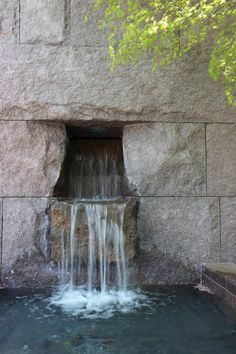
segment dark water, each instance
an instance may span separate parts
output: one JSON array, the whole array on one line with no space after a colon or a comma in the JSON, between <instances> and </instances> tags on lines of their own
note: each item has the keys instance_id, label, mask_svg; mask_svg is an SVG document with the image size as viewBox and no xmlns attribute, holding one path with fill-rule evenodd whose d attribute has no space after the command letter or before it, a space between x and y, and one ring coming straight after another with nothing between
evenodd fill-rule
<instances>
[{"instance_id":1,"label":"dark water","mask_svg":"<svg viewBox=\"0 0 236 354\"><path fill-rule=\"evenodd\" d=\"M113 317L106 319L82 319L76 316L65 315L60 308L50 305L48 301L49 294L41 293L23 294L0 292L0 354L24 354L28 353L37 354L65 354L69 353L90 354L108 353L129 354L147 354L166 353L171 354L186 353L223 354L236 353L236 315L221 303L216 301L212 295L201 293L191 289L164 289L150 292L147 297L152 301L151 305L126 314L116 313Z\"/></svg>"}]
</instances>

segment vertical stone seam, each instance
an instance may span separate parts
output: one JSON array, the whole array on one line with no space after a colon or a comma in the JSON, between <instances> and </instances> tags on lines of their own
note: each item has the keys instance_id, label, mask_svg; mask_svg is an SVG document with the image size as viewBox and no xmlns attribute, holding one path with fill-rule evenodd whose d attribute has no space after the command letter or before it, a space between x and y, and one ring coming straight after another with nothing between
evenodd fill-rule
<instances>
[{"instance_id":1,"label":"vertical stone seam","mask_svg":"<svg viewBox=\"0 0 236 354\"><path fill-rule=\"evenodd\" d=\"M0 243L1 247L0 252L1 250L0 255L0 283L4 282L3 281L2 270L2 262L3 246L3 200L4 200L2 197L1 202L1 231L0 229L1 236Z\"/></svg>"},{"instance_id":2,"label":"vertical stone seam","mask_svg":"<svg viewBox=\"0 0 236 354\"><path fill-rule=\"evenodd\" d=\"M18 34L18 42L20 45L21 41L21 0L19 0L18 7L18 29L19 33Z\"/></svg>"},{"instance_id":3,"label":"vertical stone seam","mask_svg":"<svg viewBox=\"0 0 236 354\"><path fill-rule=\"evenodd\" d=\"M71 0L64 0L64 41L70 42L71 24L71 15L72 17L71 10Z\"/></svg>"},{"instance_id":4,"label":"vertical stone seam","mask_svg":"<svg viewBox=\"0 0 236 354\"><path fill-rule=\"evenodd\" d=\"M220 263L222 260L222 230L221 221L222 217L221 212L221 197L219 197L219 232L220 236L219 234L220 238Z\"/></svg>"},{"instance_id":5,"label":"vertical stone seam","mask_svg":"<svg viewBox=\"0 0 236 354\"><path fill-rule=\"evenodd\" d=\"M208 196L207 181L207 130L206 132L207 128L207 123L203 124L205 125L205 171L206 187L206 196Z\"/></svg>"}]
</instances>

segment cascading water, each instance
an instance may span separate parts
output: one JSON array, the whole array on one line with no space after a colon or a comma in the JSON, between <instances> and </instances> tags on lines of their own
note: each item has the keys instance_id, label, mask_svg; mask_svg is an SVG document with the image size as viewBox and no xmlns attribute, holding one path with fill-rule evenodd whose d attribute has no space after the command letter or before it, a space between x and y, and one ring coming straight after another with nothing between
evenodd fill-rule
<instances>
[{"instance_id":1,"label":"cascading water","mask_svg":"<svg viewBox=\"0 0 236 354\"><path fill-rule=\"evenodd\" d=\"M92 152L85 148L75 155L76 165L70 177L70 188L78 199L69 202L70 214L70 223L69 238L62 228L61 233L60 290L52 297L52 303L59 305L67 312L88 317L95 317L99 316L108 317L115 311L119 310L125 312L140 305L142 295L127 289L127 264L125 248L124 221L124 214L127 205L125 201L120 201L118 197L121 193L120 161L114 151L109 151L109 146L102 146ZM80 224L80 209L85 210L88 228L86 237L78 237L77 230Z\"/></svg>"},{"instance_id":2,"label":"cascading water","mask_svg":"<svg viewBox=\"0 0 236 354\"><path fill-rule=\"evenodd\" d=\"M69 164L70 173L69 178L69 196L74 198L83 199L109 199L117 197L122 194L122 177L123 173L122 152L121 146L119 140L111 140L106 140L96 141L86 140L82 145L80 141L75 141L72 148L72 152L73 156Z\"/></svg>"},{"instance_id":3,"label":"cascading water","mask_svg":"<svg viewBox=\"0 0 236 354\"><path fill-rule=\"evenodd\" d=\"M111 287L121 291L125 291L127 287L127 276L124 243L123 221L124 217L125 203L118 203L112 202L108 203L96 202L91 203L81 202L70 204L70 213L71 217L70 224L70 236L68 242L62 229L61 236L61 248L60 277L61 288L68 288L72 290L77 286L83 277L82 273L86 272L86 288L90 292L98 286L104 294ZM78 213L79 207L85 208L87 218L88 228L87 257L86 265L84 259L84 248L80 241L76 236L76 230L78 221Z\"/></svg>"},{"instance_id":4,"label":"cascading water","mask_svg":"<svg viewBox=\"0 0 236 354\"><path fill-rule=\"evenodd\" d=\"M89 232L88 263L88 290L91 291L94 287L96 283L96 253L99 253L99 265L98 269L101 292L105 293L112 284L120 291L125 291L127 286L126 277L126 270L124 246L123 221L125 204L119 204L111 203L110 205L106 204L105 205L99 204L88 204L85 206L88 219ZM111 268L112 262L115 262L115 273Z\"/></svg>"}]
</instances>

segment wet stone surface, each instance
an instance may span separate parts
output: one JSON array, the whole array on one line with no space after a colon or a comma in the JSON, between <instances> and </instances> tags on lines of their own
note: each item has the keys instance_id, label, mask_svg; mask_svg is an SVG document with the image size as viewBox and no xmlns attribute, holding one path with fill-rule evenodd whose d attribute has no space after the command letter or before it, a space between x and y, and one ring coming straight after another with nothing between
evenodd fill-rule
<instances>
[{"instance_id":1,"label":"wet stone surface","mask_svg":"<svg viewBox=\"0 0 236 354\"><path fill-rule=\"evenodd\" d=\"M59 263L62 258L62 236L64 240L64 250L70 241L71 227L71 208L74 202L68 201L62 201L58 200L52 204L50 213L51 223L50 239L51 241L51 258L55 263ZM137 205L135 200L130 198L120 198L118 203L125 203L126 205L124 213L124 224L123 228L125 237L125 246L126 260L129 261L135 257L137 248L136 227L136 221ZM86 212L85 205L89 203L88 201L82 201L74 203L78 205L77 212L77 218L78 222L76 223L75 236L79 246L77 249L77 257L80 254L82 264L88 262L88 236L89 232L88 227L88 222ZM112 210L112 204L115 202L101 202L97 201L92 203L97 203L110 205L111 207L110 212L108 207L108 219L113 217ZM114 255L110 254L110 262L115 262Z\"/></svg>"}]
</instances>

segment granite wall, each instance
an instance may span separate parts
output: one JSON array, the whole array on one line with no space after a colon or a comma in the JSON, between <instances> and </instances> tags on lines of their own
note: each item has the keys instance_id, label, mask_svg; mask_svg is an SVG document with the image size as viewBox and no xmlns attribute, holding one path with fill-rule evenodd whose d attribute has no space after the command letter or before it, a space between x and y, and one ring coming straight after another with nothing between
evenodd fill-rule
<instances>
[{"instance_id":1,"label":"granite wall","mask_svg":"<svg viewBox=\"0 0 236 354\"><path fill-rule=\"evenodd\" d=\"M209 43L199 46L183 59L157 72L152 72L147 58L142 58L136 67L120 67L112 76L109 71L110 63L107 56L106 32L98 31L96 26L97 18L93 15L86 24L83 19L87 6L93 0L0 0L0 246L1 276L5 286L44 286L55 282L55 270L50 260L50 246L47 242L50 224L48 209L53 198L53 191L59 177L65 153L66 137L65 125L90 126L115 126L124 127L123 139L125 166L130 189L139 201L138 227L139 251L137 262L140 283L155 284L180 284L198 281L201 262L236 261L236 109L228 106L222 86L209 78L207 68L209 53Z\"/></svg>"}]
</instances>

